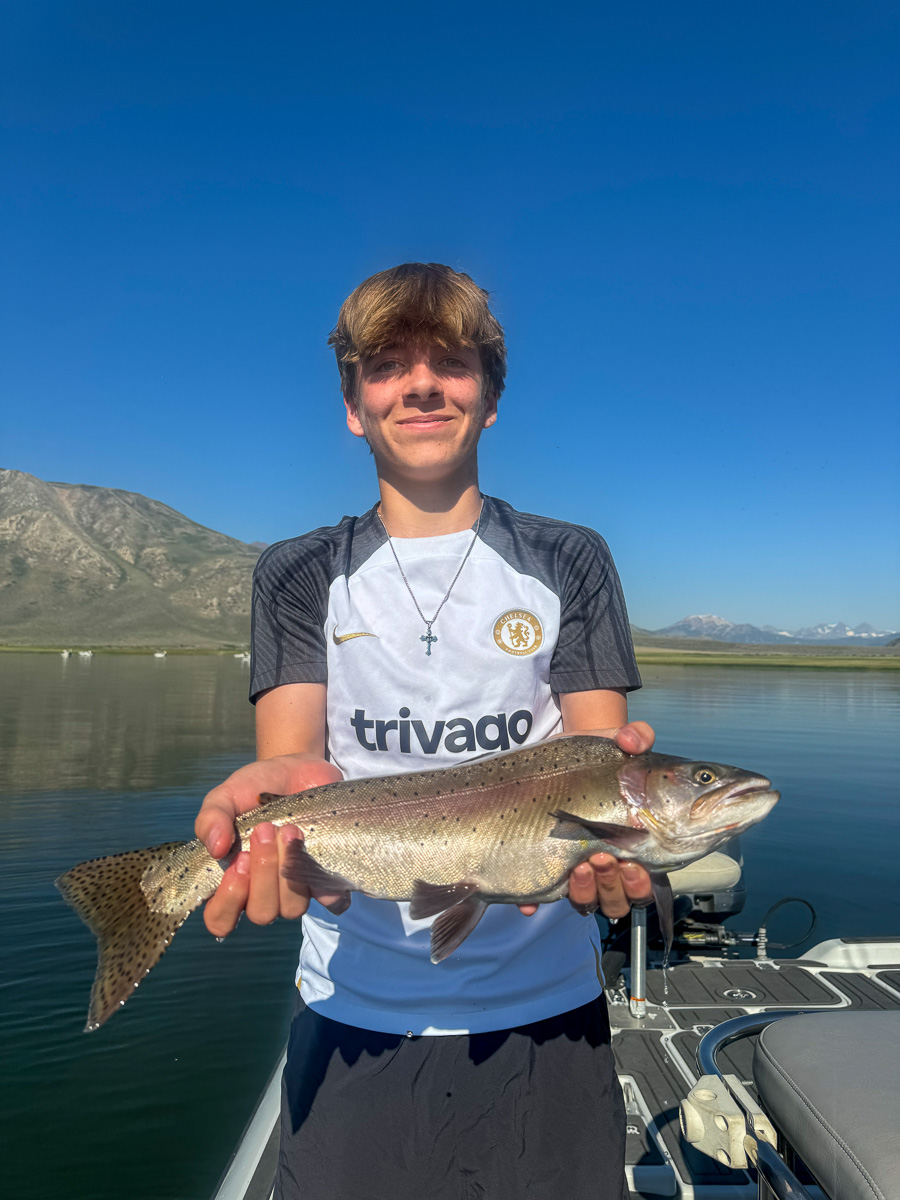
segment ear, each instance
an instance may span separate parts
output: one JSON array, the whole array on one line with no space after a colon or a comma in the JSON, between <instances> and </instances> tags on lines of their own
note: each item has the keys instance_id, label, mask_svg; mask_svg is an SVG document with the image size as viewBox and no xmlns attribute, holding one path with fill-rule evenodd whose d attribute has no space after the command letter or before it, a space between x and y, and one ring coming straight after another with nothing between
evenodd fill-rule
<instances>
[{"instance_id":1,"label":"ear","mask_svg":"<svg viewBox=\"0 0 900 1200\"><path fill-rule=\"evenodd\" d=\"M498 398L496 393L493 388L489 388L485 396L485 413L482 427L485 429L489 428L496 422L498 413Z\"/></svg>"},{"instance_id":2,"label":"ear","mask_svg":"<svg viewBox=\"0 0 900 1200\"><path fill-rule=\"evenodd\" d=\"M364 439L366 435L360 418L358 406L355 400L344 393L343 396L346 412L347 427L354 436Z\"/></svg>"}]
</instances>

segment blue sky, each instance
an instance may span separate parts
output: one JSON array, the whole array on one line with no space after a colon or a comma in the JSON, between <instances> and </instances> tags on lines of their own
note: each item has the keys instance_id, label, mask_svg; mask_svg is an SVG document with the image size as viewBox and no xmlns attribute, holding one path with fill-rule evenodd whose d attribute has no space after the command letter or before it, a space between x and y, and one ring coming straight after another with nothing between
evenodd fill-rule
<instances>
[{"instance_id":1,"label":"blue sky","mask_svg":"<svg viewBox=\"0 0 900 1200\"><path fill-rule=\"evenodd\" d=\"M838 619L900 629L897 379L900 12L886 0L584 4L313 4L7 0L2 15L3 264L0 465L55 479L141 491L242 540L275 541L370 506L375 487L367 452L343 427L336 368L325 343L343 297L366 275L402 260L447 261L487 286L507 332L511 370L498 424L483 440L482 487L521 508L592 525L607 537L619 566L634 622L654 629L695 611L781 627Z\"/></svg>"}]
</instances>

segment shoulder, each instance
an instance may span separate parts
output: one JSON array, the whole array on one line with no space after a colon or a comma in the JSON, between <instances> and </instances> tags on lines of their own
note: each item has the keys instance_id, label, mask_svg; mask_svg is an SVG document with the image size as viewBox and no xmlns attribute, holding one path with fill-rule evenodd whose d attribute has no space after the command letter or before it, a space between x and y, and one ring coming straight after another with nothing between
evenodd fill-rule
<instances>
[{"instance_id":1,"label":"shoulder","mask_svg":"<svg viewBox=\"0 0 900 1200\"><path fill-rule=\"evenodd\" d=\"M347 534L349 525L355 518L344 517L338 525L318 528L303 534L270 545L262 552L256 566L257 574L265 577L281 573L287 568L296 568L331 555Z\"/></svg>"},{"instance_id":2,"label":"shoulder","mask_svg":"<svg viewBox=\"0 0 900 1200\"><path fill-rule=\"evenodd\" d=\"M579 560L590 559L611 563L610 551L603 537L592 528L537 514L520 512L504 501L491 498L491 520L488 527L488 540L496 543L502 554L504 545L521 557L524 553L532 560L555 564L558 569Z\"/></svg>"},{"instance_id":3,"label":"shoulder","mask_svg":"<svg viewBox=\"0 0 900 1200\"><path fill-rule=\"evenodd\" d=\"M337 525L320 527L298 536L273 544L264 550L256 564L254 579L258 586L281 588L310 576L327 577L329 582L344 572L353 556L355 543L366 541L372 514L367 513L360 517L344 516Z\"/></svg>"}]
</instances>

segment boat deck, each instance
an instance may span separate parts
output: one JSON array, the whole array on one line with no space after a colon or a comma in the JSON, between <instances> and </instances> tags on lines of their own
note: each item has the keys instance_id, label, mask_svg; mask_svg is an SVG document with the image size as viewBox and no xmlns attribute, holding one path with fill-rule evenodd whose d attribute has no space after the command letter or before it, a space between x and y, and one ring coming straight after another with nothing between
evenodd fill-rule
<instances>
[{"instance_id":1,"label":"boat deck","mask_svg":"<svg viewBox=\"0 0 900 1200\"><path fill-rule=\"evenodd\" d=\"M633 1197L673 1196L688 1200L736 1200L757 1196L757 1185L745 1171L730 1169L694 1149L682 1138L679 1126L679 1104L698 1078L695 1053L701 1037L720 1022L745 1014L798 1008L806 1011L848 1009L900 1009L900 942L843 943L826 951L824 959L769 960L762 962L713 958L673 965L664 982L662 970L649 970L647 1015L639 1021L630 1015L624 986L608 990L614 1049L628 1115L627 1171ZM719 1054L719 1064L753 1091L751 1066L755 1037L732 1044ZM853 963L836 969L834 962Z\"/></svg>"},{"instance_id":2,"label":"boat deck","mask_svg":"<svg viewBox=\"0 0 900 1200\"><path fill-rule=\"evenodd\" d=\"M648 999L646 1017L637 1020L629 1012L626 986L628 973L607 991L615 1055L627 1111L627 1171L632 1200L677 1197L682 1200L756 1200L757 1185L745 1171L730 1169L693 1149L679 1134L679 1103L697 1080L695 1052L702 1036L718 1023L744 1014L777 1010L900 1009L900 938L839 940L823 943L799 959L757 961L710 957L675 964L664 973L653 967L647 973ZM279 1089L282 1058L216 1192L213 1200L270 1200L277 1160ZM718 1057L722 1069L735 1074L752 1091L751 1063L755 1039L747 1039L726 1048Z\"/></svg>"}]
</instances>

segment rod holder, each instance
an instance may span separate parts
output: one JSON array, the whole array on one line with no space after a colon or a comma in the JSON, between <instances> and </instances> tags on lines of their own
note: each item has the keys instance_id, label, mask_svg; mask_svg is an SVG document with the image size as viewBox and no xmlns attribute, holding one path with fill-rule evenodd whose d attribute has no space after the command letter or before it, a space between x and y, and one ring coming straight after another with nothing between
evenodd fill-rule
<instances>
[{"instance_id":1,"label":"rod holder","mask_svg":"<svg viewBox=\"0 0 900 1200\"><path fill-rule=\"evenodd\" d=\"M631 985L629 1003L629 1011L634 1018L643 1018L646 1013L646 969L647 947L647 907L633 906L631 914Z\"/></svg>"}]
</instances>

